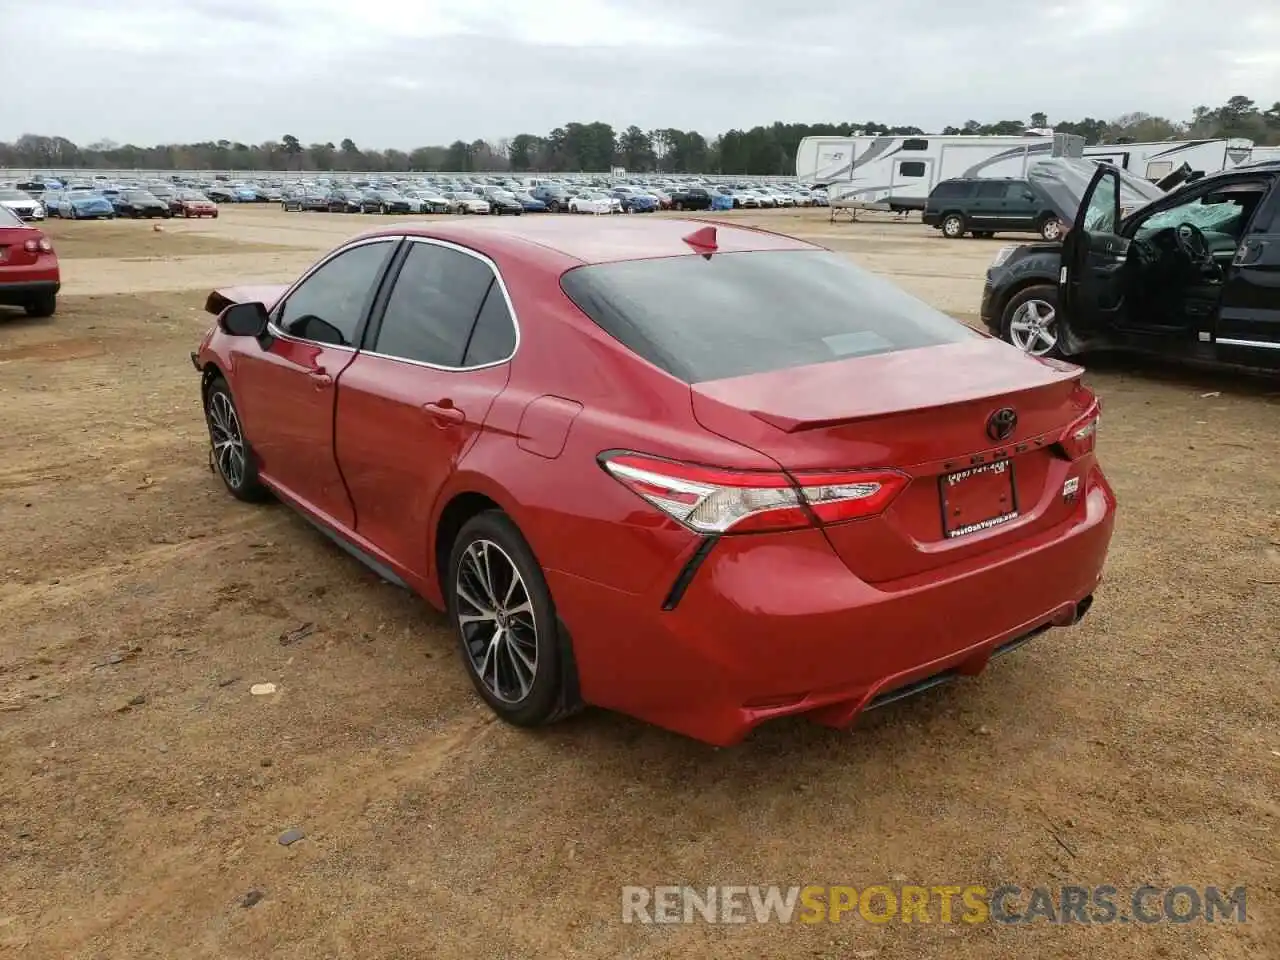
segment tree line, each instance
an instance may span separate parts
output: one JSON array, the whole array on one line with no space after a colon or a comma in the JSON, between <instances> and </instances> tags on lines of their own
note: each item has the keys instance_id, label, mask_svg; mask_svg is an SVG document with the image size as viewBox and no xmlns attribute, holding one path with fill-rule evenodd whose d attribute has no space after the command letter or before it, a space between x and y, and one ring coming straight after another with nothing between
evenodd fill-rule
<instances>
[{"instance_id":1,"label":"tree line","mask_svg":"<svg viewBox=\"0 0 1280 960\"><path fill-rule=\"evenodd\" d=\"M876 122L811 124L779 122L746 130L730 130L709 140L698 132L667 128L644 130L634 125L617 132L608 122L568 123L543 135L524 133L494 141L456 141L447 146L423 146L409 151L361 148L352 140L305 144L292 134L256 145L229 140L147 146L102 141L82 146L64 137L24 134L12 143L0 142L0 168L73 169L80 168L125 169L397 172L401 171L550 172L603 171L619 165L632 172L707 173L753 175L793 175L797 146L805 136L847 136L855 134L925 135L926 131L914 126L892 126ZM1217 107L1198 106L1184 122L1135 111L1110 121L1088 118L1051 124L1054 131L1083 136L1088 143L1157 141L1173 138L1246 137L1260 144L1280 144L1280 100L1265 108L1242 94ZM1028 130L1051 127L1045 112L1035 112L1027 120L972 121L942 129L941 134L1021 135Z\"/></svg>"}]
</instances>

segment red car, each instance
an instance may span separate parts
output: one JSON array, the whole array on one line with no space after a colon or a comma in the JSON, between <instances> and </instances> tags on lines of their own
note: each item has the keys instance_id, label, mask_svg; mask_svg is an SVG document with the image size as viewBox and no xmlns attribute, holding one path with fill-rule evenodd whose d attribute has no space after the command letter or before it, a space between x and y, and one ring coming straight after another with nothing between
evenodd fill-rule
<instances>
[{"instance_id":1,"label":"red car","mask_svg":"<svg viewBox=\"0 0 1280 960\"><path fill-rule=\"evenodd\" d=\"M175 214L188 218L195 217L199 218L207 216L213 218L218 218L218 207L212 200L197 191L185 190L179 192L171 207Z\"/></svg>"},{"instance_id":2,"label":"red car","mask_svg":"<svg viewBox=\"0 0 1280 960\"><path fill-rule=\"evenodd\" d=\"M205 307L219 318L194 354L212 442L211 460L233 496L250 501L274 493L376 572L447 610L476 690L508 722L540 725L588 703L620 711L715 744L732 745L763 720L796 713L841 728L865 709L966 673L1050 627L1074 624L1090 606L1111 538L1116 500L1094 457L1098 404L1074 365L1037 359L955 322L831 251L764 230L651 218L526 218L489 227L472 221L397 225L344 243L291 286L215 290Z\"/></svg>"},{"instance_id":3,"label":"red car","mask_svg":"<svg viewBox=\"0 0 1280 960\"><path fill-rule=\"evenodd\" d=\"M51 243L43 232L23 221L6 208L0 206L0 305L21 306L32 317L52 317L56 310L56 298L61 285L58 260Z\"/></svg>"}]
</instances>

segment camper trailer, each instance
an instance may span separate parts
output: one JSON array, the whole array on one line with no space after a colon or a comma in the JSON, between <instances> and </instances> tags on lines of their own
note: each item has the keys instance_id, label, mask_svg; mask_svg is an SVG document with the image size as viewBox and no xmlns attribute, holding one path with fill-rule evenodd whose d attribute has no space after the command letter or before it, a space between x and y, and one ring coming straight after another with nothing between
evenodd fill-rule
<instances>
[{"instance_id":1,"label":"camper trailer","mask_svg":"<svg viewBox=\"0 0 1280 960\"><path fill-rule=\"evenodd\" d=\"M1248 163L1253 164L1264 162L1280 160L1280 146L1255 146L1252 150Z\"/></svg>"},{"instance_id":2,"label":"camper trailer","mask_svg":"<svg viewBox=\"0 0 1280 960\"><path fill-rule=\"evenodd\" d=\"M1249 162L1253 157L1254 146L1253 141L1241 138L1207 140L1101 144L1086 146L1082 155L1092 160L1109 163L1153 182L1160 180L1185 164L1198 176L1219 172Z\"/></svg>"},{"instance_id":3,"label":"camper trailer","mask_svg":"<svg viewBox=\"0 0 1280 960\"><path fill-rule=\"evenodd\" d=\"M1085 143L1082 137L1056 134L1050 137L1032 135L1015 137L950 135L926 136L904 136L807 137L802 140L797 153L796 170L801 183L825 185L833 207L901 212L923 209L931 191L940 181L960 177L1023 177L1029 165L1051 156L1081 156Z\"/></svg>"}]
</instances>

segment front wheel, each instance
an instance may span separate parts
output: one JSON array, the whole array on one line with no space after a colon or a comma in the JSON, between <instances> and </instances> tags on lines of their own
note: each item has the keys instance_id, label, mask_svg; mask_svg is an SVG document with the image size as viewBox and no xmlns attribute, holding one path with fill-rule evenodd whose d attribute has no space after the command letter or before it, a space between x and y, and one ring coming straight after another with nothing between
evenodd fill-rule
<instances>
[{"instance_id":1,"label":"front wheel","mask_svg":"<svg viewBox=\"0 0 1280 960\"><path fill-rule=\"evenodd\" d=\"M1059 358L1063 356L1060 346L1061 331L1057 315L1058 288L1054 285L1042 284L1024 289L1010 299L1002 315L1001 332L1002 338L1030 356Z\"/></svg>"},{"instance_id":2,"label":"front wheel","mask_svg":"<svg viewBox=\"0 0 1280 960\"><path fill-rule=\"evenodd\" d=\"M205 409L211 444L211 463L233 497L246 502L258 502L267 498L269 492L259 481L257 465L251 448L245 439L237 408L225 379L218 375L210 384L206 392Z\"/></svg>"},{"instance_id":3,"label":"front wheel","mask_svg":"<svg viewBox=\"0 0 1280 960\"><path fill-rule=\"evenodd\" d=\"M966 225L963 215L953 213L946 216L943 220L941 226L942 232L945 237L949 239L958 239L963 238Z\"/></svg>"},{"instance_id":4,"label":"front wheel","mask_svg":"<svg viewBox=\"0 0 1280 960\"><path fill-rule=\"evenodd\" d=\"M448 566L446 587L449 615L461 647L464 663L478 693L500 718L512 724L529 727L550 723L574 711L579 705L575 683L567 683L565 651L555 607L536 557L513 521L499 510L481 512L463 525L453 545Z\"/></svg>"}]
</instances>

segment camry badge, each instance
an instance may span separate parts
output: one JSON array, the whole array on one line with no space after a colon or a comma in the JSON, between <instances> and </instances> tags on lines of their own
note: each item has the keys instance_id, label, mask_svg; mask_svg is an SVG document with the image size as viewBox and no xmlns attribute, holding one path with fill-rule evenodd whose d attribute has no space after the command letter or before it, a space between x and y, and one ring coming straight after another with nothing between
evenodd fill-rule
<instances>
[{"instance_id":1,"label":"camry badge","mask_svg":"<svg viewBox=\"0 0 1280 960\"><path fill-rule=\"evenodd\" d=\"M1000 442L1009 438L1013 433L1017 425L1018 419L1016 411L1010 406L994 411L987 420L987 432L991 439Z\"/></svg>"}]
</instances>

